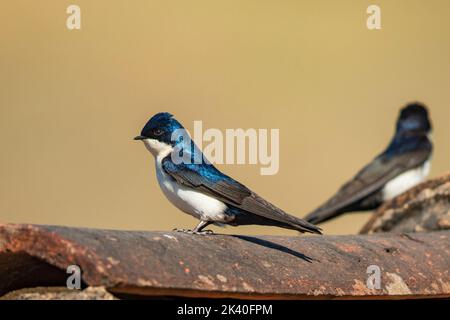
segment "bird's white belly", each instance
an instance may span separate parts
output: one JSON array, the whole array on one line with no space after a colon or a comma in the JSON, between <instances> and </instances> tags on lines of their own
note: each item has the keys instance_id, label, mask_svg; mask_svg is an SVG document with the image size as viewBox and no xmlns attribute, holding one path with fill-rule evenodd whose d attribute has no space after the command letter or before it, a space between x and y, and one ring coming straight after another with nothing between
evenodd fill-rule
<instances>
[{"instance_id":1,"label":"bird's white belly","mask_svg":"<svg viewBox=\"0 0 450 320\"><path fill-rule=\"evenodd\" d=\"M421 182L428 176L430 169L430 161L426 161L421 167L407 171L388 182L384 187L382 191L383 193L383 200L385 201L393 198L399 195L413 187Z\"/></svg>"},{"instance_id":2,"label":"bird's white belly","mask_svg":"<svg viewBox=\"0 0 450 320\"><path fill-rule=\"evenodd\" d=\"M226 222L231 218L224 213L227 207L224 203L212 197L180 185L164 172L157 162L157 178L162 191L169 201L179 209L201 220L207 221Z\"/></svg>"}]
</instances>

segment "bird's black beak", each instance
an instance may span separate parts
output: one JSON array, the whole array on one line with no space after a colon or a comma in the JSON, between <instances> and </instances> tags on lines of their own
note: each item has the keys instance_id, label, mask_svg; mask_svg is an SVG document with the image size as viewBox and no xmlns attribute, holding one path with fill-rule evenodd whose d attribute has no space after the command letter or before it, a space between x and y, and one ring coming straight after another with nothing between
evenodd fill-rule
<instances>
[{"instance_id":1,"label":"bird's black beak","mask_svg":"<svg viewBox=\"0 0 450 320\"><path fill-rule=\"evenodd\" d=\"M140 135L138 136L137 136L133 139L136 140L143 140L147 138L145 137Z\"/></svg>"}]
</instances>

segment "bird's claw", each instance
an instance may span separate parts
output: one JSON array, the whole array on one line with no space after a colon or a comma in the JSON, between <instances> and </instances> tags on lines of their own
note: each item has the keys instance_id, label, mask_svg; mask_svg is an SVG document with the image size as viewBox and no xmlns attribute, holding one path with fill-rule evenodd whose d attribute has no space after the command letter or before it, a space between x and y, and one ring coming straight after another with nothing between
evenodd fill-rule
<instances>
[{"instance_id":1,"label":"bird's claw","mask_svg":"<svg viewBox=\"0 0 450 320\"><path fill-rule=\"evenodd\" d=\"M188 234L205 235L210 235L215 233L211 230L207 230L199 231L188 229L184 229L174 228L173 231L186 233Z\"/></svg>"}]
</instances>

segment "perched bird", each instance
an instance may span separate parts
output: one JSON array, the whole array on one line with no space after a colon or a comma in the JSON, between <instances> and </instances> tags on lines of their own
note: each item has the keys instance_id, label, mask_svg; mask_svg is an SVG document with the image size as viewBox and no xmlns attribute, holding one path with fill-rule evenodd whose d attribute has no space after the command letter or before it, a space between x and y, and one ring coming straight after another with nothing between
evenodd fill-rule
<instances>
[{"instance_id":1,"label":"perched bird","mask_svg":"<svg viewBox=\"0 0 450 320\"><path fill-rule=\"evenodd\" d=\"M240 225L261 225L272 226L319 234L321 229L301 219L288 214L262 198L242 184L221 172L204 158L203 154L191 140L174 134L185 128L169 113L158 113L149 120L142 130L140 135L134 138L143 142L155 159L157 180L164 194L170 202L182 211L191 215L200 220L199 224L192 230L184 229L174 229L178 231L198 234L213 233L209 230L202 230L210 224L239 226ZM179 161L179 154L183 154L183 159L190 161Z\"/></svg>"},{"instance_id":2,"label":"perched bird","mask_svg":"<svg viewBox=\"0 0 450 320\"><path fill-rule=\"evenodd\" d=\"M397 121L395 134L387 148L370 163L357 173L354 178L342 186L334 196L318 208L304 218L309 222L316 224L321 223L347 212L364 211L376 209L385 201L393 198L423 181L429 173L432 150L431 133L431 125L426 107L418 102L408 105L401 110Z\"/></svg>"}]
</instances>

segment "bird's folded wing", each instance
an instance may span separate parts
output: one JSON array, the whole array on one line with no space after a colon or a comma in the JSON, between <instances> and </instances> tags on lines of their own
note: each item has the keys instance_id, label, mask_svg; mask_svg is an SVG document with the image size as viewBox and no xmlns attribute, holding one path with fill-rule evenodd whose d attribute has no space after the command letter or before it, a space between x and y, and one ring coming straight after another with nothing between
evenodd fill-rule
<instances>
[{"instance_id":1,"label":"bird's folded wing","mask_svg":"<svg viewBox=\"0 0 450 320\"><path fill-rule=\"evenodd\" d=\"M342 186L337 193L324 204L304 218L309 221L317 221L318 218L322 219L334 214L335 212L348 206L378 191L389 181L399 175L407 171L418 167L428 160L431 150L423 149L425 150L410 152L392 157L382 156L378 157L367 166L362 169L353 179Z\"/></svg>"},{"instance_id":2,"label":"bird's folded wing","mask_svg":"<svg viewBox=\"0 0 450 320\"><path fill-rule=\"evenodd\" d=\"M251 195L251 191L243 185L218 171L214 166L205 164L174 164L168 155L162 162L162 166L165 172L173 178L179 183L210 195L223 201L230 202L235 205L238 205L242 203L243 199Z\"/></svg>"},{"instance_id":3,"label":"bird's folded wing","mask_svg":"<svg viewBox=\"0 0 450 320\"><path fill-rule=\"evenodd\" d=\"M266 218L291 225L308 232L320 233L320 228L301 219L288 214L262 198L240 183L218 171L213 165L199 165L175 164L171 161L170 156L162 160L163 170L179 183L195 189L201 192L208 194L217 199L246 211Z\"/></svg>"}]
</instances>

